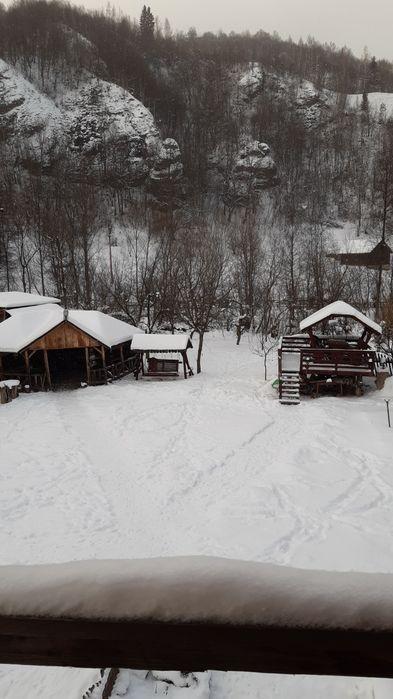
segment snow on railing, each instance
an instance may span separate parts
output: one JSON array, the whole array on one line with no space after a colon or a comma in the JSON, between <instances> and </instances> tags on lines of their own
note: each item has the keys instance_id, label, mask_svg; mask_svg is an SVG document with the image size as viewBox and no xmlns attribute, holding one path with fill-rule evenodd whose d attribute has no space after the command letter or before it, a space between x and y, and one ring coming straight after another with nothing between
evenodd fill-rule
<instances>
[{"instance_id":1,"label":"snow on railing","mask_svg":"<svg viewBox=\"0 0 393 699\"><path fill-rule=\"evenodd\" d=\"M122 667L159 670L178 669L202 670L207 669L286 673L393 677L393 574L341 573L295 569L267 564L206 557L182 557L161 559L77 562L53 565L0 567L0 663L88 667Z\"/></svg>"}]
</instances>

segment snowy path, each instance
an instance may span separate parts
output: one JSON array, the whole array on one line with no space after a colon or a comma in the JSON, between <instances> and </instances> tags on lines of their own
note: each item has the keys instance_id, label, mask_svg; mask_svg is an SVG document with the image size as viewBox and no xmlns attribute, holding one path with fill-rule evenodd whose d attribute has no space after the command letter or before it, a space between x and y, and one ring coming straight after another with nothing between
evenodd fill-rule
<instances>
[{"instance_id":1,"label":"snowy path","mask_svg":"<svg viewBox=\"0 0 393 699\"><path fill-rule=\"evenodd\" d=\"M393 571L393 432L386 429L385 404L380 393L371 392L363 398L324 398L304 401L297 407L280 406L272 387L262 381L262 361L249 348L246 338L238 348L231 337L209 338L205 354L205 373L188 381L155 381L126 379L111 386L62 393L29 395L0 408L1 459L0 520L0 563L59 561L94 557L119 558L185 554L212 554L318 568ZM273 697L357 697L378 699L393 695L393 685L388 682L222 675L213 672L210 691L213 698ZM88 687L91 672L78 671L0 670L0 696L12 699L52 698L57 675L61 687L55 697L80 698L81 676Z\"/></svg>"}]
</instances>

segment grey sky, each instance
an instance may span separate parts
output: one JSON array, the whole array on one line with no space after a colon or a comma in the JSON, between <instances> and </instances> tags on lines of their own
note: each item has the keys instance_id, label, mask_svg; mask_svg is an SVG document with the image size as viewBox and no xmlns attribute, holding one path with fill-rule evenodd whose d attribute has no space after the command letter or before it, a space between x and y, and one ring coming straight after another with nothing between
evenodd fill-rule
<instances>
[{"instance_id":1,"label":"grey sky","mask_svg":"<svg viewBox=\"0 0 393 699\"><path fill-rule=\"evenodd\" d=\"M311 35L321 41L333 42L338 46L347 45L357 54L361 56L364 46L368 47L369 53L378 57L393 60L393 0L198 0L148 0L154 14L163 18L168 17L173 28L186 29L194 25L198 31L216 30L235 31L249 30L253 32L260 28L270 32L276 30L285 38L290 34L294 40ZM144 2L137 0L111 0L111 4L133 17L138 17ZM107 0L75 0L79 4L95 8L105 6Z\"/></svg>"}]
</instances>

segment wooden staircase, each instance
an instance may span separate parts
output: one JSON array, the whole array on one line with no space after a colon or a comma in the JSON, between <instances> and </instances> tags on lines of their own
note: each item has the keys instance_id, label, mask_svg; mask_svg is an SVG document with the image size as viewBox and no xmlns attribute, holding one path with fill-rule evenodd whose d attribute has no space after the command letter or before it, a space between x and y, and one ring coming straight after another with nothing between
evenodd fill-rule
<instances>
[{"instance_id":1,"label":"wooden staircase","mask_svg":"<svg viewBox=\"0 0 393 699\"><path fill-rule=\"evenodd\" d=\"M281 375L280 380L280 404L300 404L300 376L298 372L295 371L291 372L287 371Z\"/></svg>"},{"instance_id":2,"label":"wooden staircase","mask_svg":"<svg viewBox=\"0 0 393 699\"><path fill-rule=\"evenodd\" d=\"M300 403L300 376L301 350L309 346L309 337L302 335L297 335L293 336L284 336L282 339L279 353L280 361L279 384L279 397L280 403L290 405L295 405Z\"/></svg>"}]
</instances>

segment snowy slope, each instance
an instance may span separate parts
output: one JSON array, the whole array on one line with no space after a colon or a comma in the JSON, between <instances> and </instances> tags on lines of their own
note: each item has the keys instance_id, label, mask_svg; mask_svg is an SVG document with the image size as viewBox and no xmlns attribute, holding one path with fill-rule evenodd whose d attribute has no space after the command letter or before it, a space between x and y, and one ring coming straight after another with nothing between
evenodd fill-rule
<instances>
[{"instance_id":1,"label":"snowy slope","mask_svg":"<svg viewBox=\"0 0 393 699\"><path fill-rule=\"evenodd\" d=\"M93 558L126 558L173 555L215 555L319 569L393 572L393 541L391 535L393 499L393 474L391 466L393 432L387 429L384 395L370 390L364 397L304 399L298 407L281 406L273 389L262 381L262 363L244 338L237 348L233 336L208 337L204 373L189 380L159 381L125 379L109 386L62 393L26 395L0 408L0 461L2 465L0 496L0 563L40 563ZM302 678L212 673L210 680L210 699L331 699L386 699L392 696L393 682L336 678ZM90 670L0 669L0 696L5 699L81 699L81 686L89 687L94 675ZM131 676L124 696L153 699L164 695L169 686ZM171 699L201 699L190 689L171 689ZM189 354L195 366L194 351Z\"/></svg>"},{"instance_id":2,"label":"snowy slope","mask_svg":"<svg viewBox=\"0 0 393 699\"><path fill-rule=\"evenodd\" d=\"M370 109L378 113L383 104L386 108L386 116L391 116L393 112L393 93L384 93L375 92L367 94L368 101ZM347 97L347 105L353 108L360 109L362 104L363 94L349 94Z\"/></svg>"},{"instance_id":3,"label":"snowy slope","mask_svg":"<svg viewBox=\"0 0 393 699\"><path fill-rule=\"evenodd\" d=\"M31 82L27 80L15 68L0 59L0 125L7 128L11 134L25 137L38 159L43 151L49 152L50 146L57 141L69 142L75 140L75 133L84 140L83 145L89 148L105 138L115 140L127 138L131 143L139 142L146 145L148 155L155 154L161 141L153 116L149 110L130 93L116 85L94 77L85 71L77 88L67 89L62 82L58 87L58 92L51 97L44 94Z\"/></svg>"},{"instance_id":4,"label":"snowy slope","mask_svg":"<svg viewBox=\"0 0 393 699\"><path fill-rule=\"evenodd\" d=\"M26 80L17 70L0 58L0 89L1 123L10 125L14 133L18 133L33 140L34 145L39 146L38 138L47 139L60 134L63 124L63 115L53 101L39 91L32 83Z\"/></svg>"}]
</instances>

